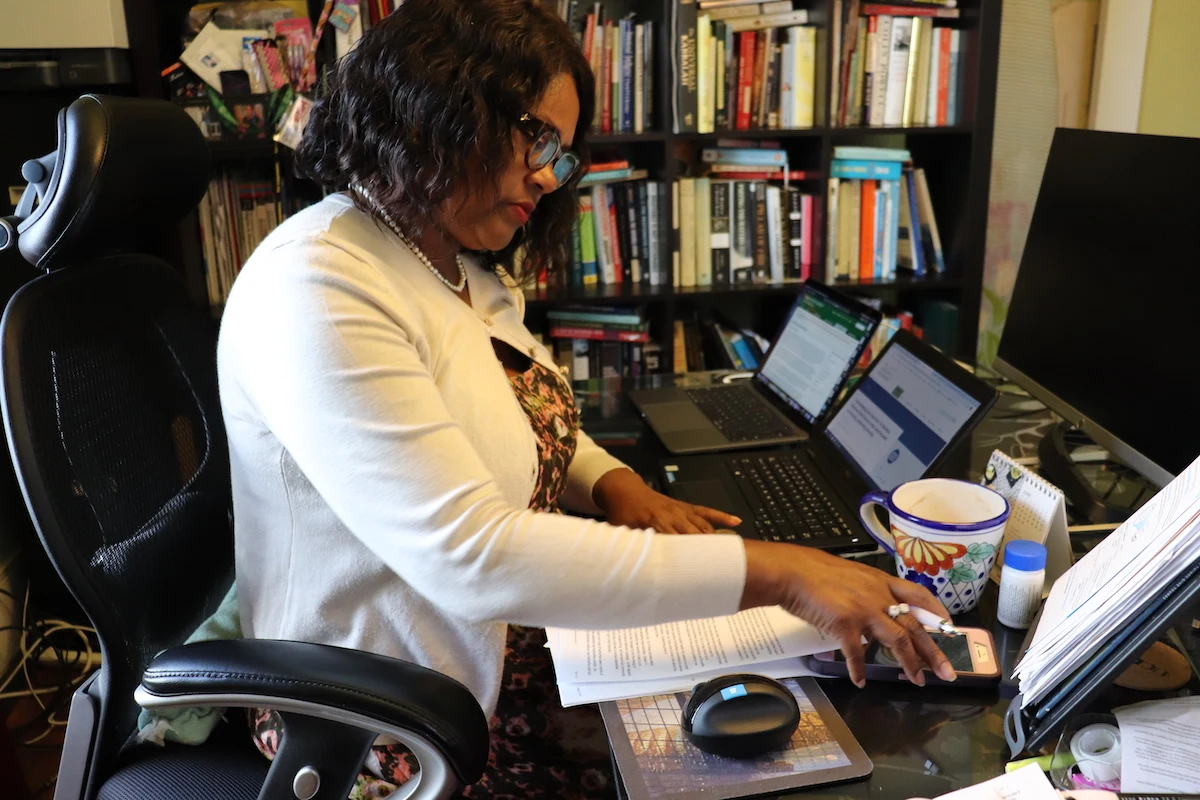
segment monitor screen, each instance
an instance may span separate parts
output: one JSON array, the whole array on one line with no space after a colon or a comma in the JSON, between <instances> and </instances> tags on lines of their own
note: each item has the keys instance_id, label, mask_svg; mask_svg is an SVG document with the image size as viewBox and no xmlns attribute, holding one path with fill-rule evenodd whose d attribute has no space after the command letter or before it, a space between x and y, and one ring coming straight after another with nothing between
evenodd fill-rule
<instances>
[{"instance_id":1,"label":"monitor screen","mask_svg":"<svg viewBox=\"0 0 1200 800\"><path fill-rule=\"evenodd\" d=\"M1156 482L1165 483L1200 455L1200 375L1190 354L1197 329L1193 315L1200 304L1200 266L1195 251L1200 227L1200 139L1058 129L1049 154L998 351L997 367L1076 425L1080 425L1113 453Z\"/></svg>"},{"instance_id":2,"label":"monitor screen","mask_svg":"<svg viewBox=\"0 0 1200 800\"><path fill-rule=\"evenodd\" d=\"M980 405L979 401L957 386L930 365L894 341L880 356L878 361L851 393L825 429L826 437L845 456L862 478L878 489L890 490L907 481L919 479L971 418Z\"/></svg>"},{"instance_id":3,"label":"monitor screen","mask_svg":"<svg viewBox=\"0 0 1200 800\"><path fill-rule=\"evenodd\" d=\"M872 316L867 312L857 310L813 287L808 287L800 294L756 379L811 423L829 407L874 330Z\"/></svg>"}]
</instances>

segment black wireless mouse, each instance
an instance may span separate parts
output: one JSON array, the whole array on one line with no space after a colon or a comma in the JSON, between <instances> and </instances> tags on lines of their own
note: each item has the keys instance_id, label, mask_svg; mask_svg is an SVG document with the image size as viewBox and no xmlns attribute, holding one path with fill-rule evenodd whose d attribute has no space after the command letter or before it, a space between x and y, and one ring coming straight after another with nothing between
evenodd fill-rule
<instances>
[{"instance_id":1,"label":"black wireless mouse","mask_svg":"<svg viewBox=\"0 0 1200 800\"><path fill-rule=\"evenodd\" d=\"M702 751L716 755L735 758L750 758L785 747L799 725L800 713L797 701L789 689L777 681L766 677L748 674L737 674L717 678L696 686L683 712L682 727L686 739Z\"/></svg>"}]
</instances>

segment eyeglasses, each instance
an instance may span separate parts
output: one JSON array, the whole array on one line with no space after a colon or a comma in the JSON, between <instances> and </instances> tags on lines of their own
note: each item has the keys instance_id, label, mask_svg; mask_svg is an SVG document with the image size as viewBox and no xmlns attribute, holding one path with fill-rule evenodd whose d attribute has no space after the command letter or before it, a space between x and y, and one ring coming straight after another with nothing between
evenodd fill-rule
<instances>
[{"instance_id":1,"label":"eyeglasses","mask_svg":"<svg viewBox=\"0 0 1200 800\"><path fill-rule=\"evenodd\" d=\"M526 163L529 168L536 171L550 165L558 187L565 185L579 168L581 161L578 155L562 148L559 132L547 123L525 112L518 120L518 126L532 140L525 157Z\"/></svg>"}]
</instances>

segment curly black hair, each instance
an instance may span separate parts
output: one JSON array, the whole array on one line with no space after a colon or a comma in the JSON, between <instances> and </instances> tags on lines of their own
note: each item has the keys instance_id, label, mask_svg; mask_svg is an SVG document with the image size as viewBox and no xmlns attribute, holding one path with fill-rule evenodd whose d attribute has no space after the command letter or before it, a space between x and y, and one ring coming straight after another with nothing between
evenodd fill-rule
<instances>
[{"instance_id":1,"label":"curly black hair","mask_svg":"<svg viewBox=\"0 0 1200 800\"><path fill-rule=\"evenodd\" d=\"M574 80L580 103L580 114L572 145L584 163L567 185L543 197L526 228L503 251L487 254L490 264L511 270L515 250L524 243L524 273L560 268L570 260L570 231L578 213L576 186L589 161L585 137L593 114L594 90L591 68L565 23L535 0L405 0L390 16L368 30L338 66L321 101L314 106L296 155L296 168L328 190L338 191L357 184L366 189L404 230L415 237L433 220L432 212L458 188L496 181L514 156L512 133L519 117L533 107L556 75L567 74ZM355 201L365 212L375 214L355 192Z\"/></svg>"}]
</instances>

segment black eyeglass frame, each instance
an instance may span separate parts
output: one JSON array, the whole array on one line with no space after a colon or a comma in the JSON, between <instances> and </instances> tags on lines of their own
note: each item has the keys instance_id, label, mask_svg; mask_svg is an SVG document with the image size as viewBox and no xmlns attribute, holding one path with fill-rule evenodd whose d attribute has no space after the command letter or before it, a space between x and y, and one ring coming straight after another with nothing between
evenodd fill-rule
<instances>
[{"instance_id":1,"label":"black eyeglass frame","mask_svg":"<svg viewBox=\"0 0 1200 800\"><path fill-rule=\"evenodd\" d=\"M582 159L577 153L563 148L559 131L552 125L526 112L518 118L517 125L530 140L525 156L525 161L528 168L535 171L550 166L556 177L558 187L560 188L569 182L577 173L582 163ZM553 138L553 153L540 164L534 162L533 153L539 142L548 132ZM570 172L559 180L556 168L561 160L568 157L574 161Z\"/></svg>"}]
</instances>

